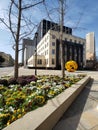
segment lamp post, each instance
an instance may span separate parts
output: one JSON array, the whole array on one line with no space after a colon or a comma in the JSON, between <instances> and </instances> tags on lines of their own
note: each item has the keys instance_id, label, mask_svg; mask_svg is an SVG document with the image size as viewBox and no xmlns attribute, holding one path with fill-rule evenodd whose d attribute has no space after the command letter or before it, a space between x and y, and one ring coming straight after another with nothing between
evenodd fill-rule
<instances>
[{"instance_id":1,"label":"lamp post","mask_svg":"<svg viewBox=\"0 0 98 130\"><path fill-rule=\"evenodd\" d=\"M38 33L36 31L35 36L35 75L37 75L37 41Z\"/></svg>"}]
</instances>

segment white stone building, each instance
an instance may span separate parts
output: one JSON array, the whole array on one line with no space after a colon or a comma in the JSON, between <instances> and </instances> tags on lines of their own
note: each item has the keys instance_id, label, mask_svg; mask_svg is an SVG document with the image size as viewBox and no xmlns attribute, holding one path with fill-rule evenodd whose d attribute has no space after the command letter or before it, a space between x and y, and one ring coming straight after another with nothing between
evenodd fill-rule
<instances>
[{"instance_id":1,"label":"white stone building","mask_svg":"<svg viewBox=\"0 0 98 130\"><path fill-rule=\"evenodd\" d=\"M50 68L56 68L56 69L60 68L61 61L60 54L60 44L59 39L60 35L58 31L50 30L44 35L44 36L38 44L37 47L37 67ZM75 36L74 36L70 34L63 33L63 43L64 53L64 57L65 63L69 60L75 60L78 64L80 68L81 68L86 65L86 49L85 51L86 45L86 40L82 38ZM35 55L32 55L28 60L28 67L34 67L35 65Z\"/></svg>"}]
</instances>

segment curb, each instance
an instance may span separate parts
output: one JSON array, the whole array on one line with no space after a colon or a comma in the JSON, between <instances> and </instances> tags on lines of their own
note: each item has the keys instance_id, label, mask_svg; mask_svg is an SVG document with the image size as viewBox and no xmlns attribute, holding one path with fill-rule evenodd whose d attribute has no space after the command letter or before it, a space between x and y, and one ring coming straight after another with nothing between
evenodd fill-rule
<instances>
[{"instance_id":1,"label":"curb","mask_svg":"<svg viewBox=\"0 0 98 130\"><path fill-rule=\"evenodd\" d=\"M72 103L82 90L89 81L91 78L88 76L87 76L81 80L67 89L63 92L54 98L48 101L46 105L28 113L21 118L17 120L2 130L52 130L52 129L56 124L60 118L61 118L64 113Z\"/></svg>"}]
</instances>

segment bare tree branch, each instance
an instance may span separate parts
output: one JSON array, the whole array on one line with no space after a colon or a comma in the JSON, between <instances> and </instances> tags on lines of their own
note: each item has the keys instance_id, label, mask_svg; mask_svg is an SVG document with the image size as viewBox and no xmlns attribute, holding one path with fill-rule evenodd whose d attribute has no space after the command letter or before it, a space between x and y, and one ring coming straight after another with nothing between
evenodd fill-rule
<instances>
[{"instance_id":1,"label":"bare tree branch","mask_svg":"<svg viewBox=\"0 0 98 130\"><path fill-rule=\"evenodd\" d=\"M22 7L22 10L31 8L32 7L39 4L44 2L46 0L41 0L41 1L34 4L29 5L24 7Z\"/></svg>"},{"instance_id":2,"label":"bare tree branch","mask_svg":"<svg viewBox=\"0 0 98 130\"><path fill-rule=\"evenodd\" d=\"M12 1L10 6L9 9L9 28L12 34L15 41L16 41L15 37L14 33L15 34L13 31L12 27L11 16L12 11L13 1Z\"/></svg>"},{"instance_id":3,"label":"bare tree branch","mask_svg":"<svg viewBox=\"0 0 98 130\"><path fill-rule=\"evenodd\" d=\"M0 18L0 20L9 30L10 28L6 22L5 22L3 18Z\"/></svg>"},{"instance_id":4,"label":"bare tree branch","mask_svg":"<svg viewBox=\"0 0 98 130\"><path fill-rule=\"evenodd\" d=\"M15 0L11 0L11 1L16 7L17 8L19 9L18 5L15 3Z\"/></svg>"},{"instance_id":5,"label":"bare tree branch","mask_svg":"<svg viewBox=\"0 0 98 130\"><path fill-rule=\"evenodd\" d=\"M28 32L25 32L19 36L21 36L20 38L20 42L24 37L26 37L31 34L32 34L33 30L34 32L35 27L33 27L33 29ZM23 35L24 36L22 36L22 35Z\"/></svg>"}]
</instances>

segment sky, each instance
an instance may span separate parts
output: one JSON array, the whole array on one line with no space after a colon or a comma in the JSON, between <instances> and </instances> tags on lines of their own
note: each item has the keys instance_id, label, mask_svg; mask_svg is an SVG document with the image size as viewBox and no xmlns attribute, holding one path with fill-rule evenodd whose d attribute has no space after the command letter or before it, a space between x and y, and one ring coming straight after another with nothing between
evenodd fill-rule
<instances>
[{"instance_id":1,"label":"sky","mask_svg":"<svg viewBox=\"0 0 98 130\"><path fill-rule=\"evenodd\" d=\"M96 54L98 57L98 25L98 0L93 0L95 1L89 0L81 0L83 1L77 0L64 0L66 1L66 5L64 6L65 8L64 25L72 28L73 30L73 35L80 36L78 37L85 38L87 33L92 32L96 33L95 34L96 50ZM42 19L46 19L55 22L59 23L59 9L58 11L59 4L58 0L45 0L45 4L40 4L36 6L35 6L30 10L30 13L25 13L27 17L31 12L32 18L32 20L35 25L38 25L39 23ZM13 37L12 37L10 32L5 25L3 25L0 21L0 51L9 54L14 58L15 56L15 52L12 48L13 44ZM4 18L4 19L8 16L7 11L10 0L0 0L0 18ZM33 38L36 28L33 33L28 37ZM19 60L21 63L21 53L20 51ZM40 0L36 0L37 1L42 1ZM36 1L34 0L32 0L32 1Z\"/></svg>"}]
</instances>

